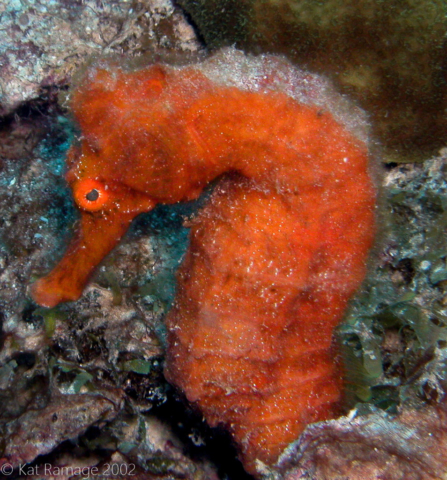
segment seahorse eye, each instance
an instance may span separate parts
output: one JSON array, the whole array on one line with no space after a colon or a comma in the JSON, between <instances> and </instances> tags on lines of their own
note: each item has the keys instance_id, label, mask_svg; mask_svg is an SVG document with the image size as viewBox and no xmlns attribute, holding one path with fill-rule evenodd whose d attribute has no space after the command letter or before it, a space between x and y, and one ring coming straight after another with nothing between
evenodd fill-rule
<instances>
[{"instance_id":1,"label":"seahorse eye","mask_svg":"<svg viewBox=\"0 0 447 480\"><path fill-rule=\"evenodd\" d=\"M89 211L97 211L102 209L109 199L109 195L105 185L100 181L92 179L84 179L75 183L73 187L74 197L76 202L80 208Z\"/></svg>"},{"instance_id":2,"label":"seahorse eye","mask_svg":"<svg viewBox=\"0 0 447 480\"><path fill-rule=\"evenodd\" d=\"M97 201L100 195L99 191L97 189L93 189L88 193L86 195L86 199L91 202L93 202Z\"/></svg>"}]
</instances>

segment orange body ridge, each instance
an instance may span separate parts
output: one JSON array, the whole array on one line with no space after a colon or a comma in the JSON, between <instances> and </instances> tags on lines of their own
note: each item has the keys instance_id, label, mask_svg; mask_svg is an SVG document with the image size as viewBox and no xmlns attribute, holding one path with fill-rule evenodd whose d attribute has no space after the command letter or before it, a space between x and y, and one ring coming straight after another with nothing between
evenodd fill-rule
<instances>
[{"instance_id":1,"label":"orange body ridge","mask_svg":"<svg viewBox=\"0 0 447 480\"><path fill-rule=\"evenodd\" d=\"M284 448L297 438L307 424L337 416L342 396L342 375L334 353L333 329L341 320L347 304L364 277L366 257L373 241L375 192L369 173L366 145L322 107L299 102L287 89L275 89L275 80L253 81L250 87L216 79L200 63L191 67L176 68L158 65L134 72L98 67L91 70L72 96L72 109L82 131L81 143L69 152L67 178L81 212L80 226L65 256L50 274L32 285L32 295L38 304L50 307L62 301L77 300L97 263L115 246L135 216L161 203L170 204L197 198L209 182L227 173L193 223L190 234L190 247L179 272L176 302L167 317L168 347L165 371L167 379L181 389L212 426L222 423L232 432L246 470L256 474L258 461L273 466ZM268 56L255 60L261 68L270 61L270 73L278 69L291 73L294 67ZM229 50L222 56L226 62L231 55L243 56L240 52Z\"/></svg>"}]
</instances>

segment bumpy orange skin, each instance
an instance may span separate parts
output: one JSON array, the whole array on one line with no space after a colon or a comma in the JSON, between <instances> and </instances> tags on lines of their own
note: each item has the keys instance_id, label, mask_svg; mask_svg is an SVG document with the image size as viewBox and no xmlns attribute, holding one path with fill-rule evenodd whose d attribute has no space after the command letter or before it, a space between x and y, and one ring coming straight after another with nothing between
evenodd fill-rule
<instances>
[{"instance_id":1,"label":"bumpy orange skin","mask_svg":"<svg viewBox=\"0 0 447 480\"><path fill-rule=\"evenodd\" d=\"M342 394L342 378L333 345L333 328L340 322L348 301L364 278L366 257L373 241L375 192L368 170L367 148L323 110L301 104L284 93L271 91L247 91L215 84L196 68L174 69L156 66L134 73L97 68L74 94L72 107L83 133L81 145L70 152L67 181L72 185L82 216L79 232L59 265L46 277L33 284L32 295L39 304L49 306L78 297L96 264L115 246L134 216L160 203L173 203L196 198L210 181L227 172L233 173L219 184L208 203L192 223L190 248L178 274L178 291L175 303L167 318L168 346L165 374L198 407L211 425L224 424L233 434L246 469L255 474L258 460L272 466L284 448L298 437L306 424L337 416ZM91 184L104 192L96 192L91 207L87 195Z\"/></svg>"}]
</instances>

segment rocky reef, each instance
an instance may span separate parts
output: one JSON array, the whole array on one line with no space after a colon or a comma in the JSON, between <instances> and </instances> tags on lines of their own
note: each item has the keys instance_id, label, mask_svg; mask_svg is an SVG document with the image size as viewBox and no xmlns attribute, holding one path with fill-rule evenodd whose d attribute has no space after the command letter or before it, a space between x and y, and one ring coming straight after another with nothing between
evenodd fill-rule
<instances>
[{"instance_id":1,"label":"rocky reef","mask_svg":"<svg viewBox=\"0 0 447 480\"><path fill-rule=\"evenodd\" d=\"M283 454L276 469L264 468L263 477L277 480L358 478L363 480L383 476L390 479L437 479L446 473L445 399L447 342L447 151L437 147L445 146L443 62L444 2L381 4L375 9L365 0L356 7L337 8L331 2L301 3L275 2L182 2L190 17L167 1L123 2L23 2L16 0L0 7L0 51L2 75L2 113L0 135L0 436L0 470L11 478L42 478L42 473L59 475L62 467L71 467L74 474L106 474L113 464L136 478L247 479L229 439L220 429L209 429L165 380L162 373L165 348L164 318L172 303L176 285L174 274L188 245L188 229L184 226L201 204L163 208L139 218L118 247L104 260L81 299L50 309L39 307L28 297L28 285L48 271L63 254L78 215L63 177L66 152L78 133L65 103L74 70L92 54L135 56L137 63L165 55L182 56L234 40L254 51L279 51L319 72L325 71L372 114L373 140L386 146L380 149L378 239L369 261L368 275L338 332L346 363L347 392L345 417L310 426ZM69 34L70 46L65 43L62 26L77 25L79 35ZM353 27L361 18L362 31L351 49L348 40L355 38ZM295 47L291 52L284 50L285 38ZM254 25L263 25L262 35L256 37ZM268 23L261 7L272 13ZM201 35L196 37L191 22Z\"/></svg>"}]
</instances>

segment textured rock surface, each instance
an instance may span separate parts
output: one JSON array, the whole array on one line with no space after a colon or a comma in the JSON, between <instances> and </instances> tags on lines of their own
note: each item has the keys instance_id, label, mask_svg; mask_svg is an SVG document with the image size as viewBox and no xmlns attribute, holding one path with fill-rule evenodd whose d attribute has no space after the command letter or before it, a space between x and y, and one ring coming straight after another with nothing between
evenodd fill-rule
<instances>
[{"instance_id":1,"label":"textured rock surface","mask_svg":"<svg viewBox=\"0 0 447 480\"><path fill-rule=\"evenodd\" d=\"M444 403L436 407L430 407L419 410L409 410L394 418L379 413L353 419L347 418L309 428L296 447L291 447L282 460L282 467L285 472L283 480L369 480L385 478L389 480L437 480L445 477L447 470L447 416L446 407ZM295 462L299 463L299 467L292 467Z\"/></svg>"},{"instance_id":2,"label":"textured rock surface","mask_svg":"<svg viewBox=\"0 0 447 480\"><path fill-rule=\"evenodd\" d=\"M78 1L67 1L13 0L0 4L0 116L11 112L24 102L39 97L51 96L55 89L68 83L74 71L93 55L121 54L125 51L127 56L154 55L171 48L186 52L197 51L198 43L194 33L179 10L168 0L150 0L124 1L112 0L100 2L94 0Z\"/></svg>"}]
</instances>

